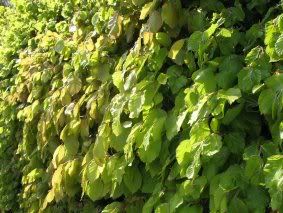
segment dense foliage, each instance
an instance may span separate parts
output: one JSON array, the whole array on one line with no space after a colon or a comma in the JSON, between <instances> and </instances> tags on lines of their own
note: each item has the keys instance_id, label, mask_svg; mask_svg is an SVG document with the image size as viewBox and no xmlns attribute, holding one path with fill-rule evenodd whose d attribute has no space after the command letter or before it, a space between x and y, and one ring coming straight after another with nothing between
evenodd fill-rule
<instances>
[{"instance_id":1,"label":"dense foliage","mask_svg":"<svg viewBox=\"0 0 283 213\"><path fill-rule=\"evenodd\" d=\"M278 0L66 0L14 0L10 7L0 7L0 210L15 212L71 212L184 213L213 212L246 213L283 212L283 63L283 4Z\"/></svg>"}]
</instances>

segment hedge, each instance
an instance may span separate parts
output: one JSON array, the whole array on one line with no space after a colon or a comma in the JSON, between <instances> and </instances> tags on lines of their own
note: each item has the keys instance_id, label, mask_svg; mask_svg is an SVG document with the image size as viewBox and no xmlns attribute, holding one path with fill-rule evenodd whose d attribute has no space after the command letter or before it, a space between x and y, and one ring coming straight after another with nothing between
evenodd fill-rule
<instances>
[{"instance_id":1,"label":"hedge","mask_svg":"<svg viewBox=\"0 0 283 213\"><path fill-rule=\"evenodd\" d=\"M0 211L5 212L55 212L150 213L193 213L210 212L214 213L283 212L283 63L283 2L275 0L97 0L13 0L10 7L0 7Z\"/></svg>"}]
</instances>

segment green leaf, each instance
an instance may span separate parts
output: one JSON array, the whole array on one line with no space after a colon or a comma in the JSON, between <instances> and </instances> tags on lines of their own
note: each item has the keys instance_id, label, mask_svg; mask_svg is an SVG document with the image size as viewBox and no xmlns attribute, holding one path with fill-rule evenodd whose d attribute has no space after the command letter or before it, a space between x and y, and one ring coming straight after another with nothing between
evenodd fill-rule
<instances>
[{"instance_id":1,"label":"green leaf","mask_svg":"<svg viewBox=\"0 0 283 213\"><path fill-rule=\"evenodd\" d=\"M75 135L72 135L68 136L66 140L65 139L64 144L66 148L67 154L72 156L77 154L79 147L79 142Z\"/></svg>"},{"instance_id":2,"label":"green leaf","mask_svg":"<svg viewBox=\"0 0 283 213\"><path fill-rule=\"evenodd\" d=\"M262 173L263 163L261 158L257 156L251 156L246 160L245 173L244 173L246 178L252 183L255 185L260 184L262 180L261 181Z\"/></svg>"},{"instance_id":3,"label":"green leaf","mask_svg":"<svg viewBox=\"0 0 283 213\"><path fill-rule=\"evenodd\" d=\"M154 205L159 201L161 196L162 196L163 193L158 193L160 194L153 194L145 203L142 209L142 213L145 213L152 212Z\"/></svg>"},{"instance_id":4,"label":"green leaf","mask_svg":"<svg viewBox=\"0 0 283 213\"><path fill-rule=\"evenodd\" d=\"M246 190L250 192L247 195L247 199L245 199L245 202L249 210L249 211L260 212L264 212L267 207L269 202L269 198L268 193L262 188L264 187L259 187L251 186Z\"/></svg>"},{"instance_id":5,"label":"green leaf","mask_svg":"<svg viewBox=\"0 0 283 213\"><path fill-rule=\"evenodd\" d=\"M267 188L268 188L271 198L271 206L273 210L280 209L280 211L283 207L283 155L275 155L270 157L269 157L266 164L264 168L265 178L265 183Z\"/></svg>"},{"instance_id":6,"label":"green leaf","mask_svg":"<svg viewBox=\"0 0 283 213\"><path fill-rule=\"evenodd\" d=\"M193 112L192 112L189 122L190 125L192 125L196 122L201 118L206 116L209 112L207 108L207 101L210 99L208 98L210 97L206 96L200 100L196 105Z\"/></svg>"},{"instance_id":7,"label":"green leaf","mask_svg":"<svg viewBox=\"0 0 283 213\"><path fill-rule=\"evenodd\" d=\"M58 53L62 53L64 46L65 46L64 41L65 40L58 40L55 45L54 48L54 50Z\"/></svg>"},{"instance_id":8,"label":"green leaf","mask_svg":"<svg viewBox=\"0 0 283 213\"><path fill-rule=\"evenodd\" d=\"M170 207L169 203L163 203L159 205L158 205L154 212L155 213L170 213Z\"/></svg>"},{"instance_id":9,"label":"green leaf","mask_svg":"<svg viewBox=\"0 0 283 213\"><path fill-rule=\"evenodd\" d=\"M237 88L231 88L225 91L221 90L218 93L219 98L223 98L223 99L227 100L230 105L240 98L241 96L241 90Z\"/></svg>"},{"instance_id":10,"label":"green leaf","mask_svg":"<svg viewBox=\"0 0 283 213\"><path fill-rule=\"evenodd\" d=\"M175 136L177 135L180 130L183 123L188 113L187 109L186 111L185 111L181 113L177 116L175 114L171 113L168 117L165 125L166 127L166 135L168 139L169 140L170 140Z\"/></svg>"},{"instance_id":11,"label":"green leaf","mask_svg":"<svg viewBox=\"0 0 283 213\"><path fill-rule=\"evenodd\" d=\"M80 79L81 78L79 78L75 76L70 78L69 78L67 82L67 87L69 92L71 96L73 96L80 92L80 91L82 88L82 83Z\"/></svg>"},{"instance_id":12,"label":"green leaf","mask_svg":"<svg viewBox=\"0 0 283 213\"><path fill-rule=\"evenodd\" d=\"M164 74L165 73L161 73L158 77L157 79L158 83L159 83L163 85L165 85L166 84L168 79L168 75Z\"/></svg>"},{"instance_id":13,"label":"green leaf","mask_svg":"<svg viewBox=\"0 0 283 213\"><path fill-rule=\"evenodd\" d=\"M155 34L155 37L158 42L165 47L169 47L170 46L172 41L171 40L170 36L166 33L162 32L159 32Z\"/></svg>"},{"instance_id":14,"label":"green leaf","mask_svg":"<svg viewBox=\"0 0 283 213\"><path fill-rule=\"evenodd\" d=\"M122 127L120 119L120 117L123 111L124 107L126 103L125 97L122 95L118 94L113 98L110 106L110 110L113 120L112 126L113 130L113 132L117 137L122 131Z\"/></svg>"},{"instance_id":15,"label":"green leaf","mask_svg":"<svg viewBox=\"0 0 283 213\"><path fill-rule=\"evenodd\" d=\"M219 136L210 133L210 129L206 121L201 121L203 122L198 122L194 125L190 132L191 138L188 140L183 140L178 146L176 150L176 158L178 163L183 170L187 178L192 178L196 176L200 168L200 155L203 154L209 157L213 155L218 152L222 144Z\"/></svg>"},{"instance_id":16,"label":"green leaf","mask_svg":"<svg viewBox=\"0 0 283 213\"><path fill-rule=\"evenodd\" d=\"M243 110L244 106L243 102L239 104L227 110L227 111L223 119L222 118L222 123L225 125L229 125L241 112Z\"/></svg>"},{"instance_id":17,"label":"green leaf","mask_svg":"<svg viewBox=\"0 0 283 213\"><path fill-rule=\"evenodd\" d=\"M207 39L204 34L203 32L197 31L195 32L191 35L187 41L187 48L190 52L190 50L194 51L198 51L202 45L203 46L204 46L207 40Z\"/></svg>"},{"instance_id":18,"label":"green leaf","mask_svg":"<svg viewBox=\"0 0 283 213\"><path fill-rule=\"evenodd\" d=\"M143 105L145 102L145 97L144 93L139 92L135 92L135 90L133 90L133 92L130 97L129 99L128 106L130 113L129 117L132 118L137 118L142 110Z\"/></svg>"},{"instance_id":19,"label":"green leaf","mask_svg":"<svg viewBox=\"0 0 283 213\"><path fill-rule=\"evenodd\" d=\"M161 49L153 54L152 57L150 57L148 61L148 65L150 69L156 72L160 70L162 67L167 57L168 52L166 48L161 48Z\"/></svg>"},{"instance_id":20,"label":"green leaf","mask_svg":"<svg viewBox=\"0 0 283 213\"><path fill-rule=\"evenodd\" d=\"M160 152L161 148L161 138L165 121L166 119L166 113L162 110L158 109L149 112L147 116L143 125L143 129L141 133L139 134L138 139L139 148L138 152L140 157L142 161L146 163L150 163L151 162L157 158Z\"/></svg>"},{"instance_id":21,"label":"green leaf","mask_svg":"<svg viewBox=\"0 0 283 213\"><path fill-rule=\"evenodd\" d=\"M170 66L167 71L168 79L168 84L173 94L176 94L181 88L185 86L188 80L184 75L182 75L184 70L183 69L181 66L173 65L174 66Z\"/></svg>"},{"instance_id":22,"label":"green leaf","mask_svg":"<svg viewBox=\"0 0 283 213\"><path fill-rule=\"evenodd\" d=\"M86 193L90 198L93 202L94 201L101 199L104 196L105 186L102 180L100 179L95 180L94 182L87 184Z\"/></svg>"},{"instance_id":23,"label":"green leaf","mask_svg":"<svg viewBox=\"0 0 283 213\"><path fill-rule=\"evenodd\" d=\"M140 189L142 182L142 177L140 172L138 168L134 166L130 166L132 167L126 167L125 172L123 179L124 183L131 192L131 193L135 193L136 192Z\"/></svg>"},{"instance_id":24,"label":"green leaf","mask_svg":"<svg viewBox=\"0 0 283 213\"><path fill-rule=\"evenodd\" d=\"M211 134L204 142L202 146L203 150L202 149L202 154L206 156L210 156L214 155L218 152L219 152L222 146L222 140L221 136L220 136L216 134Z\"/></svg>"},{"instance_id":25,"label":"green leaf","mask_svg":"<svg viewBox=\"0 0 283 213\"><path fill-rule=\"evenodd\" d=\"M202 176L203 177L199 177L193 180L188 180L184 181L181 185L181 193L187 197L189 197L195 200L199 199L203 191L204 190L207 183L207 181L206 177Z\"/></svg>"},{"instance_id":26,"label":"green leaf","mask_svg":"<svg viewBox=\"0 0 283 213\"><path fill-rule=\"evenodd\" d=\"M118 202L111 202L113 203L109 204L106 206L105 207L102 211L102 213L119 213L121 212L123 207L122 203Z\"/></svg>"},{"instance_id":27,"label":"green leaf","mask_svg":"<svg viewBox=\"0 0 283 213\"><path fill-rule=\"evenodd\" d=\"M240 212L247 213L249 212L248 208L244 202L236 197L234 197L229 204L228 211L232 213L236 213L240 211Z\"/></svg>"},{"instance_id":28,"label":"green leaf","mask_svg":"<svg viewBox=\"0 0 283 213\"><path fill-rule=\"evenodd\" d=\"M266 79L265 83L267 86L275 91L283 91L283 84L282 86L283 78L283 74L276 74L278 75L274 75L270 77L267 79Z\"/></svg>"},{"instance_id":29,"label":"green leaf","mask_svg":"<svg viewBox=\"0 0 283 213\"><path fill-rule=\"evenodd\" d=\"M157 11L153 11L150 15L148 21L148 25L151 32L156 33L161 29L162 25L162 19L161 14Z\"/></svg>"},{"instance_id":30,"label":"green leaf","mask_svg":"<svg viewBox=\"0 0 283 213\"><path fill-rule=\"evenodd\" d=\"M209 68L205 68L207 69L201 69L193 73L192 79L196 82L202 84L204 87L206 92L208 93L213 92L215 91L217 87L217 83L215 75L213 71L213 69Z\"/></svg>"},{"instance_id":31,"label":"green leaf","mask_svg":"<svg viewBox=\"0 0 283 213\"><path fill-rule=\"evenodd\" d=\"M141 11L140 16L140 20L143 20L151 13L152 9L153 11L156 5L156 0L153 1L148 3L144 5Z\"/></svg>"},{"instance_id":32,"label":"green leaf","mask_svg":"<svg viewBox=\"0 0 283 213\"><path fill-rule=\"evenodd\" d=\"M239 154L243 153L245 145L245 140L244 135L240 132L232 132L225 135L223 140L225 144L229 148L230 152L235 154Z\"/></svg>"},{"instance_id":33,"label":"green leaf","mask_svg":"<svg viewBox=\"0 0 283 213\"><path fill-rule=\"evenodd\" d=\"M101 167L94 161L96 160L92 160L88 163L87 168L87 178L90 183L91 183L99 178L103 170L103 167Z\"/></svg>"},{"instance_id":34,"label":"green leaf","mask_svg":"<svg viewBox=\"0 0 283 213\"><path fill-rule=\"evenodd\" d=\"M222 88L227 89L234 86L236 84L237 80L237 75L239 71L243 68L242 60L241 57L240 57L236 55L231 55L224 58L224 59L219 66L219 73L216 74L217 84Z\"/></svg>"},{"instance_id":35,"label":"green leaf","mask_svg":"<svg viewBox=\"0 0 283 213\"><path fill-rule=\"evenodd\" d=\"M137 75L136 72L132 71L127 77L124 83L124 90L127 91L128 91L133 88L136 83L137 79Z\"/></svg>"},{"instance_id":36,"label":"green leaf","mask_svg":"<svg viewBox=\"0 0 283 213\"><path fill-rule=\"evenodd\" d=\"M167 3L163 4L161 14L163 21L172 28L175 28L178 22L177 19L178 15L177 12L178 12L176 7L174 3L172 2L165 2Z\"/></svg>"},{"instance_id":37,"label":"green leaf","mask_svg":"<svg viewBox=\"0 0 283 213\"><path fill-rule=\"evenodd\" d=\"M224 24L225 20L224 18L220 18L216 23L211 25L204 33L208 39L209 38L210 38L221 25Z\"/></svg>"},{"instance_id":38,"label":"green leaf","mask_svg":"<svg viewBox=\"0 0 283 213\"><path fill-rule=\"evenodd\" d=\"M189 17L191 17L188 20L188 28L190 32L199 31L204 31L205 28L208 23L207 22L207 12L203 10L199 9L195 9L191 11L189 11L188 16Z\"/></svg>"},{"instance_id":39,"label":"green leaf","mask_svg":"<svg viewBox=\"0 0 283 213\"><path fill-rule=\"evenodd\" d=\"M179 209L181 210L178 210L178 213L202 213L203 211L202 207L200 206L195 205L191 206L187 205L189 206L184 206Z\"/></svg>"},{"instance_id":40,"label":"green leaf","mask_svg":"<svg viewBox=\"0 0 283 213\"><path fill-rule=\"evenodd\" d=\"M183 39L176 41L172 46L169 52L168 57L174 60L175 59L182 48L185 42L185 40Z\"/></svg>"},{"instance_id":41,"label":"green leaf","mask_svg":"<svg viewBox=\"0 0 283 213\"><path fill-rule=\"evenodd\" d=\"M232 35L232 31L228 29L224 28L222 28L218 34L218 35L223 37L230 38Z\"/></svg>"},{"instance_id":42,"label":"green leaf","mask_svg":"<svg viewBox=\"0 0 283 213\"><path fill-rule=\"evenodd\" d=\"M271 65L269 62L270 60L267 54L265 53L263 48L259 46L253 48L247 55L245 59L245 60L249 67L251 67L259 72L261 72L261 79L264 79L270 76L271 66Z\"/></svg>"},{"instance_id":43,"label":"green leaf","mask_svg":"<svg viewBox=\"0 0 283 213\"><path fill-rule=\"evenodd\" d=\"M272 107L274 103L275 98L275 94L273 90L269 89L265 89L267 90L263 90L260 95L258 101L260 112L263 114L271 114L272 112Z\"/></svg>"},{"instance_id":44,"label":"green leaf","mask_svg":"<svg viewBox=\"0 0 283 213\"><path fill-rule=\"evenodd\" d=\"M241 70L238 75L238 84L240 89L244 92L250 92L254 86L260 83L262 77L261 72L262 71L252 68L245 68Z\"/></svg>"},{"instance_id":45,"label":"green leaf","mask_svg":"<svg viewBox=\"0 0 283 213\"><path fill-rule=\"evenodd\" d=\"M278 55L281 56L283 55L283 37L281 34L277 40L275 44L275 50Z\"/></svg>"}]
</instances>

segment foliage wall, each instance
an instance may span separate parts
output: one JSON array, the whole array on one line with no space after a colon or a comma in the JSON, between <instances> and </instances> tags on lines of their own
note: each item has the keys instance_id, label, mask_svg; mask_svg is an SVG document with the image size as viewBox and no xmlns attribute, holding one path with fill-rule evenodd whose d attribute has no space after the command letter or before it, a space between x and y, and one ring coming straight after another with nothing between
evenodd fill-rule
<instances>
[{"instance_id":1,"label":"foliage wall","mask_svg":"<svg viewBox=\"0 0 283 213\"><path fill-rule=\"evenodd\" d=\"M100 212L155 213L242 212L283 212L283 156L282 151L283 129L283 12L283 4L278 0L162 0L13 0L11 7L0 7L0 211L23 212Z\"/></svg>"}]
</instances>

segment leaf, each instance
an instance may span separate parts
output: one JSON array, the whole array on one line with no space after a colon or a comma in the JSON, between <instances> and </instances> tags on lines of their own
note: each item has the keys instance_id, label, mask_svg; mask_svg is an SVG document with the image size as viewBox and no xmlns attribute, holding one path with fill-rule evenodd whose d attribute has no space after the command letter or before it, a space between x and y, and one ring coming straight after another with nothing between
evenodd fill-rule
<instances>
[{"instance_id":1,"label":"leaf","mask_svg":"<svg viewBox=\"0 0 283 213\"><path fill-rule=\"evenodd\" d=\"M162 45L166 47L169 47L170 46L172 41L171 40L170 36L166 33L162 32L159 32L155 34L155 37L158 42Z\"/></svg>"},{"instance_id":2,"label":"leaf","mask_svg":"<svg viewBox=\"0 0 283 213\"><path fill-rule=\"evenodd\" d=\"M79 93L82 87L82 83L80 79L81 78L79 78L75 76L73 78L72 76L69 80L68 78L67 84L68 90L71 96L73 96L78 93Z\"/></svg>"},{"instance_id":3,"label":"leaf","mask_svg":"<svg viewBox=\"0 0 283 213\"><path fill-rule=\"evenodd\" d=\"M132 167L126 167L125 172L123 179L124 183L131 192L131 193L135 193L136 192L140 189L142 182L142 177L140 172L138 168L134 166L130 166Z\"/></svg>"},{"instance_id":4,"label":"leaf","mask_svg":"<svg viewBox=\"0 0 283 213\"><path fill-rule=\"evenodd\" d=\"M122 203L118 202L111 202L113 203L109 204L106 206L105 207L102 211L101 213L120 213L122 208L123 208L123 207Z\"/></svg>"},{"instance_id":5,"label":"leaf","mask_svg":"<svg viewBox=\"0 0 283 213\"><path fill-rule=\"evenodd\" d=\"M183 196L179 193L178 192L174 194L171 198L169 202L170 209L169 210L170 213L174 212L176 208L177 208L184 202L183 200Z\"/></svg>"},{"instance_id":6,"label":"leaf","mask_svg":"<svg viewBox=\"0 0 283 213\"><path fill-rule=\"evenodd\" d=\"M55 45L54 48L54 50L58 53L62 53L64 46L65 46L64 41L65 40L58 40Z\"/></svg>"},{"instance_id":7,"label":"leaf","mask_svg":"<svg viewBox=\"0 0 283 213\"><path fill-rule=\"evenodd\" d=\"M254 86L260 83L262 77L261 72L262 71L252 68L245 68L241 70L238 75L238 84L240 89L244 92L250 92Z\"/></svg>"},{"instance_id":8,"label":"leaf","mask_svg":"<svg viewBox=\"0 0 283 213\"><path fill-rule=\"evenodd\" d=\"M171 2L166 2L162 7L161 14L163 21L172 28L175 28L177 23L178 23L177 18L178 17L177 10L176 6Z\"/></svg>"},{"instance_id":9,"label":"leaf","mask_svg":"<svg viewBox=\"0 0 283 213\"><path fill-rule=\"evenodd\" d=\"M121 35L122 31L122 23L123 19L122 16L119 16L118 13L115 13L109 20L108 24L108 28L110 29L109 35L115 37L113 38L117 38Z\"/></svg>"},{"instance_id":10,"label":"leaf","mask_svg":"<svg viewBox=\"0 0 283 213\"><path fill-rule=\"evenodd\" d=\"M269 89L265 89L267 90L263 90L260 95L258 101L260 112L263 114L271 114L272 112L272 107L274 103L275 98L275 94L273 90Z\"/></svg>"},{"instance_id":11,"label":"leaf","mask_svg":"<svg viewBox=\"0 0 283 213\"><path fill-rule=\"evenodd\" d=\"M170 207L169 203L163 203L158 206L157 207L155 210L155 213L170 213Z\"/></svg>"},{"instance_id":12,"label":"leaf","mask_svg":"<svg viewBox=\"0 0 283 213\"><path fill-rule=\"evenodd\" d=\"M188 206L184 206L180 208L179 213L202 213L203 211L202 207L200 206L195 205L191 206L187 205Z\"/></svg>"},{"instance_id":13,"label":"leaf","mask_svg":"<svg viewBox=\"0 0 283 213\"><path fill-rule=\"evenodd\" d=\"M187 109L186 111L185 111L181 113L177 116L175 114L171 113L168 117L165 125L166 127L166 135L168 139L169 140L170 140L175 136L177 135L180 130L183 123L188 113Z\"/></svg>"},{"instance_id":14,"label":"leaf","mask_svg":"<svg viewBox=\"0 0 283 213\"><path fill-rule=\"evenodd\" d=\"M222 28L219 33L218 35L222 36L223 37L230 38L232 35L232 31L228 30L230 29Z\"/></svg>"},{"instance_id":15,"label":"leaf","mask_svg":"<svg viewBox=\"0 0 283 213\"><path fill-rule=\"evenodd\" d=\"M245 59L246 63L251 67L261 73L261 79L264 79L270 76L271 66L271 65L269 62L270 60L267 54L265 53L263 48L259 46L253 48L247 55Z\"/></svg>"},{"instance_id":16,"label":"leaf","mask_svg":"<svg viewBox=\"0 0 283 213\"><path fill-rule=\"evenodd\" d=\"M187 43L187 49L192 51L198 51L202 45L203 46L206 42L207 40L203 32L197 31L195 32L188 38Z\"/></svg>"},{"instance_id":17,"label":"leaf","mask_svg":"<svg viewBox=\"0 0 283 213\"><path fill-rule=\"evenodd\" d=\"M151 111L146 118L146 119L143 125L143 129L139 136L138 137L139 150L138 151L140 157L142 161L146 163L150 163L151 162L157 158L160 152L161 148L161 138L165 121L166 119L166 114L163 110L157 109Z\"/></svg>"},{"instance_id":18,"label":"leaf","mask_svg":"<svg viewBox=\"0 0 283 213\"><path fill-rule=\"evenodd\" d=\"M282 86L283 78L283 74L277 74L279 75L274 75L266 79L265 83L267 86L275 91L283 91L283 84Z\"/></svg>"},{"instance_id":19,"label":"leaf","mask_svg":"<svg viewBox=\"0 0 283 213\"><path fill-rule=\"evenodd\" d=\"M113 98L111 103L110 106L110 110L113 120L112 127L113 129L113 133L117 136L122 133L122 127L120 119L121 114L126 103L125 97L122 95L118 94Z\"/></svg>"},{"instance_id":20,"label":"leaf","mask_svg":"<svg viewBox=\"0 0 283 213\"><path fill-rule=\"evenodd\" d=\"M124 90L127 91L133 88L137 81L137 76L136 72L132 71L126 79L124 85Z\"/></svg>"},{"instance_id":21,"label":"leaf","mask_svg":"<svg viewBox=\"0 0 283 213\"><path fill-rule=\"evenodd\" d=\"M59 145L56 149L53 154L52 165L53 163L54 168L57 168L66 158L66 149L64 145Z\"/></svg>"},{"instance_id":22,"label":"leaf","mask_svg":"<svg viewBox=\"0 0 283 213\"><path fill-rule=\"evenodd\" d=\"M43 203L41 209L42 210L46 209L47 205L53 201L54 199L54 191L53 190L49 190L48 194L47 194Z\"/></svg>"},{"instance_id":23,"label":"leaf","mask_svg":"<svg viewBox=\"0 0 283 213\"><path fill-rule=\"evenodd\" d=\"M240 114L244 107L244 105L245 104L241 103L237 105L232 108L228 109L222 120L222 122L224 125L228 125L229 124Z\"/></svg>"},{"instance_id":24,"label":"leaf","mask_svg":"<svg viewBox=\"0 0 283 213\"><path fill-rule=\"evenodd\" d=\"M216 23L211 25L204 33L205 34L207 38L210 38L215 32L217 28L218 30L218 26L219 27L223 24L224 24L225 21L224 18L220 18Z\"/></svg>"},{"instance_id":25,"label":"leaf","mask_svg":"<svg viewBox=\"0 0 283 213\"><path fill-rule=\"evenodd\" d=\"M72 156L76 154L77 154L79 147L79 142L76 137L77 136L71 135L64 141L64 143L65 147L67 152L67 154Z\"/></svg>"},{"instance_id":26,"label":"leaf","mask_svg":"<svg viewBox=\"0 0 283 213\"><path fill-rule=\"evenodd\" d=\"M199 177L193 180L187 180L182 183L180 189L181 193L186 196L195 199L199 199L203 191L204 190L207 183L207 181L206 177L202 176L203 177Z\"/></svg>"},{"instance_id":27,"label":"leaf","mask_svg":"<svg viewBox=\"0 0 283 213\"><path fill-rule=\"evenodd\" d=\"M240 212L247 213L249 212L248 208L244 202L236 197L234 197L230 203L228 209L228 211L232 213L236 213L240 211Z\"/></svg>"},{"instance_id":28,"label":"leaf","mask_svg":"<svg viewBox=\"0 0 283 213\"><path fill-rule=\"evenodd\" d=\"M133 146L136 141L137 137L138 137L141 126L142 125L138 123L132 127L131 132L130 132L126 141L126 143L124 147L125 158L127 163L131 164L134 158L134 155Z\"/></svg>"},{"instance_id":29,"label":"leaf","mask_svg":"<svg viewBox=\"0 0 283 213\"><path fill-rule=\"evenodd\" d=\"M158 193L160 194L153 194L145 203L142 209L142 213L145 213L152 212L154 205L159 201L161 196L162 196L162 193Z\"/></svg>"},{"instance_id":30,"label":"leaf","mask_svg":"<svg viewBox=\"0 0 283 213\"><path fill-rule=\"evenodd\" d=\"M231 88L225 91L221 90L218 93L219 98L222 98L227 100L230 105L241 97L241 90L237 88Z\"/></svg>"},{"instance_id":31,"label":"leaf","mask_svg":"<svg viewBox=\"0 0 283 213\"><path fill-rule=\"evenodd\" d=\"M99 178L103 170L103 168L96 164L95 160L91 160L88 164L86 169L87 173L85 174L87 174L87 178L90 183L91 183Z\"/></svg>"},{"instance_id":32,"label":"leaf","mask_svg":"<svg viewBox=\"0 0 283 213\"><path fill-rule=\"evenodd\" d=\"M57 202L62 199L63 195L62 178L62 172L63 168L61 164L56 170L53 175L52 178L51 182L52 184L52 189L54 193L54 197Z\"/></svg>"},{"instance_id":33,"label":"leaf","mask_svg":"<svg viewBox=\"0 0 283 213\"><path fill-rule=\"evenodd\" d=\"M207 93L214 92L216 90L217 86L216 78L214 73L213 70L214 69L208 68L204 69L201 69L193 73L192 78L194 81L195 82L202 84L204 86L205 90Z\"/></svg>"},{"instance_id":34,"label":"leaf","mask_svg":"<svg viewBox=\"0 0 283 213\"><path fill-rule=\"evenodd\" d=\"M154 1L148 3L144 5L141 11L140 16L140 20L144 20L151 12L153 10L154 10L156 4L156 0L152 0Z\"/></svg>"},{"instance_id":35,"label":"leaf","mask_svg":"<svg viewBox=\"0 0 283 213\"><path fill-rule=\"evenodd\" d=\"M192 112L189 122L190 125L192 125L196 122L202 117L206 117L205 116L208 112L207 107L206 103L207 105L208 97L206 96L200 100L196 105L193 112Z\"/></svg>"},{"instance_id":36,"label":"leaf","mask_svg":"<svg viewBox=\"0 0 283 213\"><path fill-rule=\"evenodd\" d=\"M188 20L188 28L190 32L199 31L204 31L208 23L207 22L207 17L206 19L207 12L205 10L195 9L188 13L188 17L191 17Z\"/></svg>"},{"instance_id":37,"label":"leaf","mask_svg":"<svg viewBox=\"0 0 283 213\"><path fill-rule=\"evenodd\" d=\"M164 74L165 73L161 73L158 77L157 79L158 83L159 83L163 85L165 85L166 84L168 79L168 75Z\"/></svg>"},{"instance_id":38,"label":"leaf","mask_svg":"<svg viewBox=\"0 0 283 213\"><path fill-rule=\"evenodd\" d=\"M87 183L86 193L90 198L93 202L94 201L101 199L103 197L105 188L104 188L105 186L101 179L98 179L93 182L88 184Z\"/></svg>"},{"instance_id":39,"label":"leaf","mask_svg":"<svg viewBox=\"0 0 283 213\"><path fill-rule=\"evenodd\" d=\"M151 70L156 72L160 70L162 67L167 57L168 53L167 49L165 48L161 48L161 49L153 54L151 58L149 58L148 63L148 65Z\"/></svg>"},{"instance_id":40,"label":"leaf","mask_svg":"<svg viewBox=\"0 0 283 213\"><path fill-rule=\"evenodd\" d=\"M278 55L281 56L283 55L283 37L281 34L277 40L275 44L275 50Z\"/></svg>"},{"instance_id":41,"label":"leaf","mask_svg":"<svg viewBox=\"0 0 283 213\"><path fill-rule=\"evenodd\" d=\"M283 165L283 155L273 155L267 159L267 162L264 168L265 180L266 187L268 188L271 198L271 206L274 210L283 208L282 203L283 205Z\"/></svg>"},{"instance_id":42,"label":"leaf","mask_svg":"<svg viewBox=\"0 0 283 213\"><path fill-rule=\"evenodd\" d=\"M129 117L132 118L138 118L139 115L142 110L143 106L143 105L145 102L145 97L144 93L139 92L135 92L135 90L133 90L133 92L130 97L129 99L128 106L130 113Z\"/></svg>"},{"instance_id":43,"label":"leaf","mask_svg":"<svg viewBox=\"0 0 283 213\"><path fill-rule=\"evenodd\" d=\"M236 55L230 55L226 57L225 57L219 66L219 73L216 74L217 83L221 88L226 89L233 87L236 84L237 80L237 75L238 73L243 67L242 61L240 57Z\"/></svg>"},{"instance_id":44,"label":"leaf","mask_svg":"<svg viewBox=\"0 0 283 213\"><path fill-rule=\"evenodd\" d=\"M240 132L232 132L225 135L223 140L225 144L229 149L231 153L238 154L243 153L245 145L245 140L244 135Z\"/></svg>"},{"instance_id":45,"label":"leaf","mask_svg":"<svg viewBox=\"0 0 283 213\"><path fill-rule=\"evenodd\" d=\"M203 146L203 149L202 154L209 157L216 154L218 152L219 152L222 146L222 141L221 136L217 135L218 134L213 134L207 138L204 142L202 146Z\"/></svg>"},{"instance_id":46,"label":"leaf","mask_svg":"<svg viewBox=\"0 0 283 213\"><path fill-rule=\"evenodd\" d=\"M174 95L175 94L181 89L181 88L185 86L188 80L187 79L184 75L182 75L184 70L183 69L181 66L173 65L174 66L170 66L167 71L168 79L168 84L170 88Z\"/></svg>"},{"instance_id":47,"label":"leaf","mask_svg":"<svg viewBox=\"0 0 283 213\"><path fill-rule=\"evenodd\" d=\"M168 57L174 60L175 59L182 48L185 42L185 40L183 39L176 41L172 46L169 52Z\"/></svg>"},{"instance_id":48,"label":"leaf","mask_svg":"<svg viewBox=\"0 0 283 213\"><path fill-rule=\"evenodd\" d=\"M257 156L250 156L246 161L245 173L244 174L247 179L252 183L256 185L261 183L262 181L262 170L263 164L262 159Z\"/></svg>"},{"instance_id":49,"label":"leaf","mask_svg":"<svg viewBox=\"0 0 283 213\"><path fill-rule=\"evenodd\" d=\"M104 162L107 151L109 147L109 142L106 137L108 136L109 137L108 135L103 135L96 138L95 143L93 147L93 152L94 158L97 162L98 163Z\"/></svg>"},{"instance_id":50,"label":"leaf","mask_svg":"<svg viewBox=\"0 0 283 213\"><path fill-rule=\"evenodd\" d=\"M151 32L156 33L161 29L162 25L162 18L159 12L157 11L153 11L150 15L150 16L148 20L148 25Z\"/></svg>"}]
</instances>

